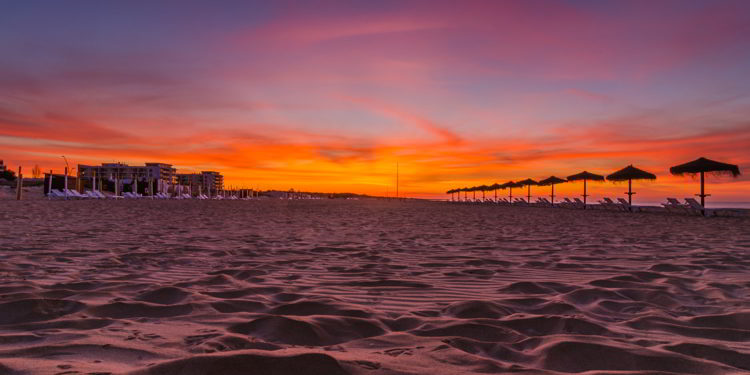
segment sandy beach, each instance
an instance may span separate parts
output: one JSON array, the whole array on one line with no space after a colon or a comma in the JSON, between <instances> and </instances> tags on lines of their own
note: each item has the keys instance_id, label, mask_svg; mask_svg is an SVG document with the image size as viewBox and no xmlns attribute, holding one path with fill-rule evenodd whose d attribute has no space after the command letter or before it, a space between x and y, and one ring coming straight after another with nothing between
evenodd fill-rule
<instances>
[{"instance_id":1,"label":"sandy beach","mask_svg":"<svg viewBox=\"0 0 750 375\"><path fill-rule=\"evenodd\" d=\"M737 374L750 372L750 221L746 219L450 204L446 203L326 200L318 201L5 201L0 209L0 374L401 374L574 373L601 374Z\"/></svg>"}]
</instances>

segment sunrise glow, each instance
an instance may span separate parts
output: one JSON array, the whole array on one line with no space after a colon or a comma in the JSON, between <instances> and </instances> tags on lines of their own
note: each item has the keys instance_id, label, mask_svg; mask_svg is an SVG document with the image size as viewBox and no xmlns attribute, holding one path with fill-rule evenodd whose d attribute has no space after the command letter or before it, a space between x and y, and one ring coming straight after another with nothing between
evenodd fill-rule
<instances>
[{"instance_id":1,"label":"sunrise glow","mask_svg":"<svg viewBox=\"0 0 750 375\"><path fill-rule=\"evenodd\" d=\"M179 171L220 170L227 184L239 187L394 195L397 162L402 196L444 199L446 189L520 179L570 175L585 170L606 175L631 163L658 176L656 181L639 183L637 200L657 201L666 196L690 196L698 191L694 179L669 175L669 167L703 156L739 165L744 172L750 167L750 1L626 1L615 3L588 1L536 1L418 2L384 1L345 3L242 2L237 4L72 1L50 2L5 2L0 17L0 156L8 164L60 171L64 165L60 155L82 164L164 162L174 164ZM749 199L750 183L747 172L738 178L710 178L711 193L724 202ZM622 195L624 186L608 183L592 184L592 194ZM559 185L559 194L577 194L581 184Z\"/></svg>"}]
</instances>

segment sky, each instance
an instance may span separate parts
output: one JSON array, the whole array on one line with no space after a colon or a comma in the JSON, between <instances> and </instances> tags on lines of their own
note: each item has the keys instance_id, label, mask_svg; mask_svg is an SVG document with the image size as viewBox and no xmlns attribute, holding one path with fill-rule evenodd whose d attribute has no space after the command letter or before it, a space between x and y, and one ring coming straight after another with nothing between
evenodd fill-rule
<instances>
[{"instance_id":1,"label":"sky","mask_svg":"<svg viewBox=\"0 0 750 375\"><path fill-rule=\"evenodd\" d=\"M398 164L400 196L443 198L447 189L554 175L564 177L584 170L605 175L631 164L656 174L656 182L636 182L636 201L658 201L667 196L687 197L699 192L695 178L669 176L668 168L702 156L739 165L744 174L738 178L710 176L708 190L715 200L750 201L750 7L749 1L296 1L0 1L0 157L8 165L62 172L64 155L71 164L167 162L182 172L221 170L228 185L253 188L394 195ZM623 184L601 183L590 187L595 199L598 195L622 196ZM580 194L581 183L568 183L556 189L562 196Z\"/></svg>"}]
</instances>

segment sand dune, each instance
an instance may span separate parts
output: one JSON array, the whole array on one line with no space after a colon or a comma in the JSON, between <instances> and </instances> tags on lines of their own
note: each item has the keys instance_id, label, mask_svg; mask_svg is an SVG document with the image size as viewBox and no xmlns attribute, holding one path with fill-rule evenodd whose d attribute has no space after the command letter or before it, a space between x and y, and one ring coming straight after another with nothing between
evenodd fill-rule
<instances>
[{"instance_id":1,"label":"sand dune","mask_svg":"<svg viewBox=\"0 0 750 375\"><path fill-rule=\"evenodd\" d=\"M340 201L124 201L5 201L0 211L0 374L375 374L468 374L513 372L533 374L737 374L750 372L750 222L741 218L711 218L509 207L494 207L418 202Z\"/></svg>"}]
</instances>

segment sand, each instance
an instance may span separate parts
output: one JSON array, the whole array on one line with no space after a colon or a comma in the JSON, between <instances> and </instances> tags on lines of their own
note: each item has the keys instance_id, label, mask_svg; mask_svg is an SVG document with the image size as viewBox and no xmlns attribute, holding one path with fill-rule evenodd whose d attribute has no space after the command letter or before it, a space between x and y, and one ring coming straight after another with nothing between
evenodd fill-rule
<instances>
[{"instance_id":1,"label":"sand","mask_svg":"<svg viewBox=\"0 0 750 375\"><path fill-rule=\"evenodd\" d=\"M737 374L750 372L750 220L517 207L498 207L427 202L336 201L36 201L0 201L0 374L368 374L480 374L510 372L536 374Z\"/></svg>"}]
</instances>

